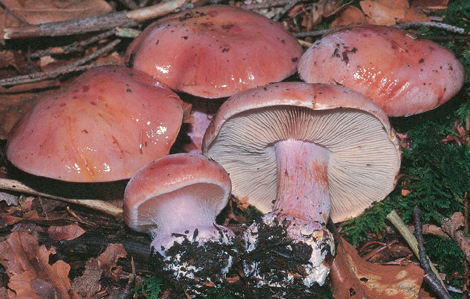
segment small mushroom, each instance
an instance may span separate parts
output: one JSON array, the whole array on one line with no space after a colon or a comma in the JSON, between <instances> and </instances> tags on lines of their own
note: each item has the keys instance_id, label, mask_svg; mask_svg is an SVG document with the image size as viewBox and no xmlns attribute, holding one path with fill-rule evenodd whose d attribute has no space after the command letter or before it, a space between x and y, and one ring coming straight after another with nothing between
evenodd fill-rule
<instances>
[{"instance_id":1,"label":"small mushroom","mask_svg":"<svg viewBox=\"0 0 470 299\"><path fill-rule=\"evenodd\" d=\"M168 153L177 136L181 125L183 113L182 102L176 94L145 73L123 67L101 67L86 72L80 76L67 88L56 93L44 96L39 101L29 112L22 117L12 130L8 139L6 155L10 162L18 168L33 175L69 182L107 182L128 179L146 164Z\"/></svg>"},{"instance_id":2,"label":"small mushroom","mask_svg":"<svg viewBox=\"0 0 470 299\"><path fill-rule=\"evenodd\" d=\"M358 215L375 202L382 200L395 186L401 158L397 140L383 111L362 94L340 86L293 82L272 84L238 93L224 103L206 132L203 145L203 153L223 166L230 175L232 182L232 193L239 198L247 198L249 202L266 214L261 223L255 223L246 230L245 245L247 252L254 254L268 248L274 248L271 253L280 255L265 262L257 262L247 257L245 264L245 274L253 279L255 286L283 289L295 283L308 288L316 284L322 285L330 270L324 261L325 257L334 253L333 237L325 227L329 216L335 222L343 221ZM276 267L268 261L278 262L282 256L292 260L297 267ZM270 229L278 233L276 237L268 233ZM283 266L293 265L286 262Z\"/></svg>"},{"instance_id":3,"label":"small mushroom","mask_svg":"<svg viewBox=\"0 0 470 299\"><path fill-rule=\"evenodd\" d=\"M173 90L191 95L187 100L193 104L194 124L201 123L200 127L196 127L189 132L195 147L193 151L199 153L204 132L221 103L215 99L225 98L244 90L272 82L278 82L295 73L298 61L302 53L302 48L298 42L281 24L256 13L232 6L222 5L211 5L192 9L158 20L146 28L129 47L126 54L127 65L151 75Z\"/></svg>"},{"instance_id":4,"label":"small mushroom","mask_svg":"<svg viewBox=\"0 0 470 299\"><path fill-rule=\"evenodd\" d=\"M419 37L404 30L391 27L367 24L343 27L333 31L312 44L300 59L298 68L301 79L309 83L323 83L338 84L358 91L370 98L385 111L388 116L405 116L421 113L435 108L447 102L460 90L464 82L464 69L462 64L450 50L431 41Z\"/></svg>"},{"instance_id":5,"label":"small mushroom","mask_svg":"<svg viewBox=\"0 0 470 299\"><path fill-rule=\"evenodd\" d=\"M216 217L228 203L231 187L231 183L227 173L219 164L201 155L181 153L163 157L149 164L140 170L129 182L125 190L124 209L123 215L126 223L133 230L150 234L153 239L151 246L154 253L153 257L157 270L161 271L176 286L184 288L186 293L196 296L203 293L206 285L221 283L234 261L235 252L229 249L233 242L234 233L229 229L215 223Z\"/></svg>"}]
</instances>

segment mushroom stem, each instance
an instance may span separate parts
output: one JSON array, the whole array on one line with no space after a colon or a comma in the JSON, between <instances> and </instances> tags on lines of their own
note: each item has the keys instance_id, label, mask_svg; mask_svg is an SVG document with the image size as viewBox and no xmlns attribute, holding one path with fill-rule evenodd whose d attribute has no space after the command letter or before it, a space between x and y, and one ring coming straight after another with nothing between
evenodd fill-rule
<instances>
[{"instance_id":1,"label":"mushroom stem","mask_svg":"<svg viewBox=\"0 0 470 299\"><path fill-rule=\"evenodd\" d=\"M227 236L233 236L232 232L223 226L219 226L214 223L216 213L213 208L211 209L209 201L205 201L200 194L204 194L204 190L214 189L218 188L207 184L199 184L177 190L166 196L162 194L161 198L166 197L164 205L161 205L157 211L148 209L148 212L154 215L154 221L157 227L149 232L154 238L151 246L161 253L173 245L175 241L180 241L187 239L190 241L198 241L202 242L222 238L225 242ZM192 196L187 195L189 192ZM190 191L185 189L191 189Z\"/></svg>"},{"instance_id":2,"label":"mushroom stem","mask_svg":"<svg viewBox=\"0 0 470 299\"><path fill-rule=\"evenodd\" d=\"M277 161L278 187L277 198L274 206L274 210L278 210L283 214L292 217L320 224L320 228L324 228L329 217L331 205L328 188L329 187L327 172L328 156L328 150L314 143L293 139L288 139L277 142L274 146Z\"/></svg>"}]
</instances>

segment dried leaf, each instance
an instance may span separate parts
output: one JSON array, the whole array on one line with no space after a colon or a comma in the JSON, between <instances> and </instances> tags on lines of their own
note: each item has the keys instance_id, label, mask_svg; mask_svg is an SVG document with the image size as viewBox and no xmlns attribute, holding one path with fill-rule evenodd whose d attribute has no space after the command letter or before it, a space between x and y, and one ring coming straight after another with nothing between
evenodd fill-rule
<instances>
[{"instance_id":1,"label":"dried leaf","mask_svg":"<svg viewBox=\"0 0 470 299\"><path fill-rule=\"evenodd\" d=\"M348 6L334 21L333 19L331 26L334 27L344 26L349 25L355 23L368 23L364 14L359 8L352 6Z\"/></svg>"},{"instance_id":2,"label":"dried leaf","mask_svg":"<svg viewBox=\"0 0 470 299\"><path fill-rule=\"evenodd\" d=\"M75 292L79 294L84 298L90 298L100 290L100 285L99 281L101 277L103 271L100 267L98 259L91 259L86 262L85 270L82 276L75 278L72 284L72 288Z\"/></svg>"},{"instance_id":3,"label":"dried leaf","mask_svg":"<svg viewBox=\"0 0 470 299\"><path fill-rule=\"evenodd\" d=\"M2 192L0 192L0 201L4 201L6 202L8 206L13 205L15 206L18 205L18 201L19 197L8 193Z\"/></svg>"},{"instance_id":4,"label":"dried leaf","mask_svg":"<svg viewBox=\"0 0 470 299\"><path fill-rule=\"evenodd\" d=\"M72 291L68 275L70 268L68 264L60 260L52 265L49 264L49 255L55 253L54 248L48 249L44 246L39 246L34 237L28 233L20 232L13 232L6 241L0 243L0 252L3 252L0 256L0 261L9 276L10 280L8 285L10 289L17 293L16 295L10 298L78 298L78 295Z\"/></svg>"},{"instance_id":5,"label":"dried leaf","mask_svg":"<svg viewBox=\"0 0 470 299\"><path fill-rule=\"evenodd\" d=\"M85 233L85 229L84 231L80 226L76 224L71 224L73 225L61 226L53 226L49 227L48 231L49 237L53 240L57 241L64 240L69 241L79 237Z\"/></svg>"},{"instance_id":6,"label":"dried leaf","mask_svg":"<svg viewBox=\"0 0 470 299\"><path fill-rule=\"evenodd\" d=\"M365 0L360 2L360 5L364 13L368 17L368 21L370 24L385 25L395 25L397 19L403 19L407 10L409 9L409 5L408 0Z\"/></svg>"},{"instance_id":7,"label":"dried leaf","mask_svg":"<svg viewBox=\"0 0 470 299\"><path fill-rule=\"evenodd\" d=\"M116 267L116 264L119 258L123 258L126 257L127 253L122 244L109 244L105 252L100 255L98 259L99 260L101 269L103 269L103 275L106 277L110 277L113 268Z\"/></svg>"},{"instance_id":8,"label":"dried leaf","mask_svg":"<svg viewBox=\"0 0 470 299\"><path fill-rule=\"evenodd\" d=\"M0 139L7 139L8 134L11 129L18 119L27 111L32 107L35 101L31 97L35 95L31 94L23 94L5 95L0 94L0 117L2 121L0 125Z\"/></svg>"},{"instance_id":9,"label":"dried leaf","mask_svg":"<svg viewBox=\"0 0 470 299\"><path fill-rule=\"evenodd\" d=\"M0 0L0 2L4 5L6 12L6 27L17 27L26 24L33 25L37 25L49 22L54 22L87 17L111 12L112 10L111 6L104 0L57 0L53 1L47 0Z\"/></svg>"},{"instance_id":10,"label":"dried leaf","mask_svg":"<svg viewBox=\"0 0 470 299\"><path fill-rule=\"evenodd\" d=\"M393 298L400 299L407 299L418 298L418 296L423 279L424 271L419 267L413 264L409 264L405 266L386 266L378 264L374 264L364 261L357 253L354 247L341 238L337 250L337 254L331 271L332 289L334 298L342 298L389 299Z\"/></svg>"},{"instance_id":11,"label":"dried leaf","mask_svg":"<svg viewBox=\"0 0 470 299\"><path fill-rule=\"evenodd\" d=\"M398 24L399 23L418 22L426 22L430 21L430 18L423 13L414 8L411 8L406 11L405 16L403 19L397 19Z\"/></svg>"}]
</instances>

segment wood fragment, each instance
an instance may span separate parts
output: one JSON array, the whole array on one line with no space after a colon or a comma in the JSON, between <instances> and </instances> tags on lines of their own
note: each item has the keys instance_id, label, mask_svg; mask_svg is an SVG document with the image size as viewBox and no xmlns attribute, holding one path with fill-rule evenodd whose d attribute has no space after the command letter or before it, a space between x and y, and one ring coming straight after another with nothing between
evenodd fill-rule
<instances>
[{"instance_id":1,"label":"wood fragment","mask_svg":"<svg viewBox=\"0 0 470 299\"><path fill-rule=\"evenodd\" d=\"M406 225L395 210L392 210L385 218L390 221L397 229L408 244L415 255L420 258L419 254L418 243L414 235L409 230ZM440 278L439 274L437 270L432 263L429 263L433 273L437 276L442 286L445 287L444 282ZM428 261L430 259L427 257Z\"/></svg>"},{"instance_id":2,"label":"wood fragment","mask_svg":"<svg viewBox=\"0 0 470 299\"><path fill-rule=\"evenodd\" d=\"M29 194L48 198L65 202L79 205L98 211L105 213L114 217L118 219L122 219L122 208L104 201L96 199L73 199L56 196L40 192L33 189L16 180L0 178L0 190L5 190Z\"/></svg>"},{"instance_id":3,"label":"wood fragment","mask_svg":"<svg viewBox=\"0 0 470 299\"><path fill-rule=\"evenodd\" d=\"M64 36L109 30L118 27L132 27L138 25L138 23L166 15L183 6L187 0L172 0L167 2L131 11L126 11L116 12L90 17L65 21L45 23L40 25L33 25L18 27L12 27L4 28L3 39L9 39L26 38L50 36Z\"/></svg>"},{"instance_id":4,"label":"wood fragment","mask_svg":"<svg viewBox=\"0 0 470 299\"><path fill-rule=\"evenodd\" d=\"M431 268L429 259L426 254L426 251L424 245L424 239L422 233L422 227L420 218L421 216L421 210L416 205L413 209L413 213L415 222L415 233L418 244L419 253L419 257L421 266L425 271L425 280L428 284L439 297L443 299L451 299L450 295L444 285L441 284L438 278L438 274L435 274Z\"/></svg>"},{"instance_id":5,"label":"wood fragment","mask_svg":"<svg viewBox=\"0 0 470 299\"><path fill-rule=\"evenodd\" d=\"M439 29L442 29L446 31L462 34L465 34L465 29L455 26L443 23L431 22L410 22L408 23L404 23L391 26L392 27L399 28L407 30L407 29L423 27Z\"/></svg>"}]
</instances>

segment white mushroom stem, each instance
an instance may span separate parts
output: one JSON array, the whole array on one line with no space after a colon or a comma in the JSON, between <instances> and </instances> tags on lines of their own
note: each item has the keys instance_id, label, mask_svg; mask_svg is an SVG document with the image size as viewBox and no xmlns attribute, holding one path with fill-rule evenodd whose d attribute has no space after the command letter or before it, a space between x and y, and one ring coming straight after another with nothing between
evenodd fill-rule
<instances>
[{"instance_id":1,"label":"white mushroom stem","mask_svg":"<svg viewBox=\"0 0 470 299\"><path fill-rule=\"evenodd\" d=\"M328 184L327 167L329 154L328 150L314 143L293 139L288 139L277 142L274 146L277 160L278 184L277 198L273 209L279 211L284 215L320 224L320 228L324 228L329 216L331 205L328 188Z\"/></svg>"},{"instance_id":2,"label":"white mushroom stem","mask_svg":"<svg viewBox=\"0 0 470 299\"><path fill-rule=\"evenodd\" d=\"M176 242L180 243L186 238L190 241L198 241L202 243L209 240L216 240L224 243L228 241L227 237L235 235L229 229L215 224L216 215L214 209L204 204L210 202L202 200L197 195L203 191L197 189L210 188L210 186L202 185L197 187L193 186L192 196L188 196L188 191L177 190L169 195L165 202L156 209L148 212L154 214L154 220L157 227L149 232L154 238L150 246L162 253Z\"/></svg>"}]
</instances>

